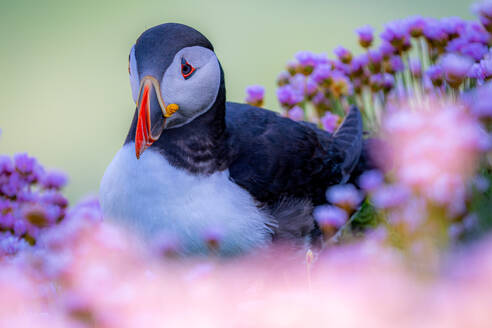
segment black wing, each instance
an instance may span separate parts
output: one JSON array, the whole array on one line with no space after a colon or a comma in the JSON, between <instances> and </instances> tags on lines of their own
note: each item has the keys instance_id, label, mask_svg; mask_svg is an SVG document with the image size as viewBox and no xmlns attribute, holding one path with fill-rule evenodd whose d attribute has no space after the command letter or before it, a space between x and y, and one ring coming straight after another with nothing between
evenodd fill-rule
<instances>
[{"instance_id":1,"label":"black wing","mask_svg":"<svg viewBox=\"0 0 492 328\"><path fill-rule=\"evenodd\" d=\"M232 180L247 190L260 202L271 205L284 198L310 199L314 205L325 203L325 190L330 185L347 182L353 169L357 166L362 150L362 123L359 111L355 108L351 110L345 121L334 135L319 129L315 125L304 122L299 123L283 117L271 111L243 104L227 103L226 112L226 123L230 138L230 147L233 156L229 169Z\"/></svg>"}]
</instances>

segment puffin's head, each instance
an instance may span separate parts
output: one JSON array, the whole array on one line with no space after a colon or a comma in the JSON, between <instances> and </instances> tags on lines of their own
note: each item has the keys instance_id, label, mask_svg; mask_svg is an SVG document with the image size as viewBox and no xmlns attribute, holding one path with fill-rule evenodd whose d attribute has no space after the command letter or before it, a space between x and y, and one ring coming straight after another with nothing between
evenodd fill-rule
<instances>
[{"instance_id":1,"label":"puffin's head","mask_svg":"<svg viewBox=\"0 0 492 328\"><path fill-rule=\"evenodd\" d=\"M210 109L216 100L221 82L221 67L210 42L199 32L192 28L181 24L169 23L156 26L145 31L139 38L131 50L129 60L129 69L133 98L137 106L138 118L135 137L136 157L140 157L144 150L160 137L164 129L170 129L183 126Z\"/></svg>"}]
</instances>

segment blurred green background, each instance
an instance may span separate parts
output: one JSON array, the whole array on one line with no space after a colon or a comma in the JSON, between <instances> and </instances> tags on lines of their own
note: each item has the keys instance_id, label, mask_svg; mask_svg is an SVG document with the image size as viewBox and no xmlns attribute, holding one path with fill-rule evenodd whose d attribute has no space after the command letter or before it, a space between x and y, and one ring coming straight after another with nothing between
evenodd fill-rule
<instances>
[{"instance_id":1,"label":"blurred green background","mask_svg":"<svg viewBox=\"0 0 492 328\"><path fill-rule=\"evenodd\" d=\"M70 175L70 183L65 192L73 202L86 194L97 193L99 182L106 167L122 144L127 132L134 109L127 75L128 53L135 40L145 29L164 22L180 22L196 28L210 39L225 70L228 100L243 101L245 87L252 84L262 84L267 88L266 108L278 109L275 97L275 78L296 51L305 50L330 53L335 46L341 44L354 50L358 49L355 28L369 23L379 31L385 22L410 15L421 14L434 17L457 16L472 19L469 9L473 0L392 0L294 1L290 0L278 1L254 0L239 2L227 0L211 1L187 0L105 1L3 0L0 4L0 126L2 133L0 140L0 153L12 154L26 151L37 158L47 167L62 169Z\"/></svg>"}]
</instances>

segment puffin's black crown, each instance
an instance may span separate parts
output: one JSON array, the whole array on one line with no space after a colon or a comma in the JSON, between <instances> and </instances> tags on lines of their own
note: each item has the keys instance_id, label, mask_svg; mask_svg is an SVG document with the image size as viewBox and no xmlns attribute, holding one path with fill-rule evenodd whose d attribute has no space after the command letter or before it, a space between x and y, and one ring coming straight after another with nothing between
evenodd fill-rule
<instances>
[{"instance_id":1,"label":"puffin's black crown","mask_svg":"<svg viewBox=\"0 0 492 328\"><path fill-rule=\"evenodd\" d=\"M138 71L141 77L147 75L152 75L159 79L171 63L176 53L183 48L187 47L196 46L204 47L214 51L213 47L209 40L202 34L198 31L186 25L175 23L166 23L151 28L142 33L135 44L135 55L137 59Z\"/></svg>"}]
</instances>

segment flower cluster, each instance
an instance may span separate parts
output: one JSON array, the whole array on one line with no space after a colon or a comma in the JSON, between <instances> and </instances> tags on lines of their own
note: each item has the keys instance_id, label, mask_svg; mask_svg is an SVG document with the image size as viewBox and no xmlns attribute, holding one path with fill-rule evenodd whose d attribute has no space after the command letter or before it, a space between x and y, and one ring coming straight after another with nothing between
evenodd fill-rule
<instances>
[{"instance_id":1,"label":"flower cluster","mask_svg":"<svg viewBox=\"0 0 492 328\"><path fill-rule=\"evenodd\" d=\"M410 325L448 326L454 324L486 327L489 322L488 315L492 302L487 286L492 282L492 244L489 240L478 245L464 257L453 253L443 271L427 272L423 275L409 269L394 251L381 245L376 238L360 243L326 250L306 263L301 256L294 256L279 249L232 261L218 261L214 259L197 259L182 261L157 259L139 246L131 236L107 223L97 224L90 221L68 221L58 225L56 234L48 233L42 238L47 248L42 252L26 252L14 261L4 262L0 268L0 325L7 327L155 327L170 326L179 327L200 326L221 327L242 326L247 318L254 318L254 327L300 326L313 327L336 325L345 326L394 327L394 317Z\"/></svg>"},{"instance_id":2,"label":"flower cluster","mask_svg":"<svg viewBox=\"0 0 492 328\"><path fill-rule=\"evenodd\" d=\"M285 115L295 120L306 120L315 123L329 131L333 131L350 106L357 105L362 111L368 128L377 129L383 112L389 102L396 98L441 94L458 95L462 92L483 84L492 77L492 57L489 53L492 25L489 14L490 1L475 6L474 11L481 21L468 21L455 17L438 19L415 16L387 23L380 35L379 46L374 47L375 37L373 28L366 25L356 30L363 51L359 54L339 45L334 51L334 58L329 58L326 53L317 54L307 51L299 51L287 65L286 70L280 73L277 80L277 97ZM256 103L253 96L251 103Z\"/></svg>"},{"instance_id":3,"label":"flower cluster","mask_svg":"<svg viewBox=\"0 0 492 328\"><path fill-rule=\"evenodd\" d=\"M13 254L28 244L34 244L42 231L62 221L65 216L68 203L59 190L68 182L64 173L57 171L45 171L35 158L23 153L16 155L12 158L5 155L0 155L0 232L3 236L0 246L0 254Z\"/></svg>"},{"instance_id":4,"label":"flower cluster","mask_svg":"<svg viewBox=\"0 0 492 328\"><path fill-rule=\"evenodd\" d=\"M310 120L331 133L337 128L350 106L356 105L363 114L364 124L373 140L369 149L378 170L367 172L359 181L359 186L368 194L373 205L384 213L391 226L407 234L427 229L430 222L437 217L444 222L445 229L452 237L477 220L474 212L476 181L483 181L481 190L487 191L492 163L490 152L492 124L492 82L488 83L492 76L492 2L487 1L476 5L473 9L480 21L467 21L457 17L437 19L414 16L390 22L385 25L376 43L373 27L366 25L356 30L362 51L354 52L342 46L334 49L332 59L323 53L317 54L307 51L299 51L278 76L277 98L286 116L294 120ZM328 191L327 199L331 204L315 210L315 218L325 235L331 236L356 208L348 199L356 197L356 189L346 186L337 186Z\"/></svg>"}]
</instances>

